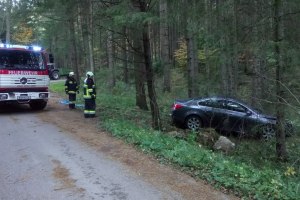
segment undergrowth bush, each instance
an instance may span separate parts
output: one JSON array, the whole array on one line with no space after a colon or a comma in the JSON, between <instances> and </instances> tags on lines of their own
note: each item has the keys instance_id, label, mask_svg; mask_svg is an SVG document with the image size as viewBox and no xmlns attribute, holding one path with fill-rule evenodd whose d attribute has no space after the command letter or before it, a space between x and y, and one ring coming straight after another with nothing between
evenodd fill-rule
<instances>
[{"instance_id":1,"label":"undergrowth bush","mask_svg":"<svg viewBox=\"0 0 300 200\"><path fill-rule=\"evenodd\" d=\"M195 176L204 179L218 187L225 187L236 192L245 198L266 199L297 199L300 193L299 182L292 181L281 172L280 171L263 167L259 169L242 162L237 162L232 158L216 153L198 146L185 140L180 140L163 133L148 129L140 128L130 121L114 119L108 119L102 122L103 127L116 137L124 139L127 142L136 146L142 150L152 154L182 167Z\"/></svg>"}]
</instances>

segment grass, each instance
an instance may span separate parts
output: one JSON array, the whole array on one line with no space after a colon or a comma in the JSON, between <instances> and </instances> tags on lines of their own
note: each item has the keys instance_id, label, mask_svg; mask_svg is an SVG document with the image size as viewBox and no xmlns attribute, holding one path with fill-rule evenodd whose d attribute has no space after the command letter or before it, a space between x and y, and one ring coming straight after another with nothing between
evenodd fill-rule
<instances>
[{"instance_id":1,"label":"grass","mask_svg":"<svg viewBox=\"0 0 300 200\"><path fill-rule=\"evenodd\" d=\"M65 82L54 82L56 83L51 83L50 86L50 91L54 91L60 94L66 93L65 92L65 90L64 86Z\"/></svg>"},{"instance_id":2,"label":"grass","mask_svg":"<svg viewBox=\"0 0 300 200\"><path fill-rule=\"evenodd\" d=\"M226 155L218 152L214 152L202 145L201 146L194 140L193 133L189 133L188 137L180 138L168 134L172 129L168 122L170 121L169 116L170 107L173 100L172 94L167 94L158 99L160 107L162 120L164 128L164 132L159 132L151 129L151 117L149 111L142 111L135 106L135 94L134 89L120 83L111 91L108 90L105 84L97 84L98 88L97 103L97 112L101 117L102 128L106 130L114 136L122 139L130 144L134 145L142 151L153 154L162 162L174 165L185 171L195 177L203 179L215 186L217 188L225 188L246 199L299 199L300 193L300 148L299 144L300 140L299 134L293 137L287 139L287 146L290 158L286 163L277 162L275 155L275 141L264 142L252 139L239 140L234 138L237 148L232 154ZM51 83L51 90L56 92L63 93L62 83Z\"/></svg>"}]
</instances>

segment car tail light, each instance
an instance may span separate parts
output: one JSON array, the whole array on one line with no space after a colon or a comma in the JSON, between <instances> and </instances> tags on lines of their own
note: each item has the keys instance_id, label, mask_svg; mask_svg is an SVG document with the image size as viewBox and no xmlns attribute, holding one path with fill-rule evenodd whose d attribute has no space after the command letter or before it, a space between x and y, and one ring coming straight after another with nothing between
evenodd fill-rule
<instances>
[{"instance_id":1,"label":"car tail light","mask_svg":"<svg viewBox=\"0 0 300 200\"><path fill-rule=\"evenodd\" d=\"M183 107L183 105L175 103L174 103L172 107L173 110L175 110L179 109Z\"/></svg>"}]
</instances>

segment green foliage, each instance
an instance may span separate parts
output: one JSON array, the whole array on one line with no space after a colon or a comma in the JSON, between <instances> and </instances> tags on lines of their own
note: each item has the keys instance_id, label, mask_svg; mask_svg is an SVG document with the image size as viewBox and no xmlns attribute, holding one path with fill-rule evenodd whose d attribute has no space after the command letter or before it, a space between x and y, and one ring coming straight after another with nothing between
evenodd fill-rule
<instances>
[{"instance_id":1,"label":"green foliage","mask_svg":"<svg viewBox=\"0 0 300 200\"><path fill-rule=\"evenodd\" d=\"M182 38L179 42L179 48L174 52L174 56L177 63L179 67L186 68L187 66L187 45L186 43Z\"/></svg>"},{"instance_id":2,"label":"green foliage","mask_svg":"<svg viewBox=\"0 0 300 200\"><path fill-rule=\"evenodd\" d=\"M117 28L126 26L129 27L138 27L142 29L144 24L147 23L155 23L159 22L159 18L154 14L156 13L146 12L140 12L138 8L134 9L131 5L131 2L125 1L121 1L120 3L113 6L108 7L105 11L105 16L110 16L105 23L107 23L107 26L113 26Z\"/></svg>"},{"instance_id":3,"label":"green foliage","mask_svg":"<svg viewBox=\"0 0 300 200\"><path fill-rule=\"evenodd\" d=\"M18 44L22 44L26 45L30 44L34 41L33 36L33 32L32 28L27 25L23 23L19 25L12 36L12 39Z\"/></svg>"},{"instance_id":4,"label":"green foliage","mask_svg":"<svg viewBox=\"0 0 300 200\"><path fill-rule=\"evenodd\" d=\"M154 60L153 63L153 71L158 77L162 77L163 75L163 68L164 70L161 60Z\"/></svg>"},{"instance_id":5,"label":"green foliage","mask_svg":"<svg viewBox=\"0 0 300 200\"><path fill-rule=\"evenodd\" d=\"M60 65L59 70L60 75L67 75L70 71L74 71L72 69L65 67L61 67Z\"/></svg>"},{"instance_id":6,"label":"green foliage","mask_svg":"<svg viewBox=\"0 0 300 200\"><path fill-rule=\"evenodd\" d=\"M178 49L175 50L174 54L175 60L178 66L182 68L186 68L187 66L187 45L185 40L181 38L179 41L179 45ZM216 59L215 55L218 51L218 49L204 49L202 48L198 50L198 60L199 60L201 64L205 64L209 61L208 60L213 58L214 60Z\"/></svg>"}]
</instances>

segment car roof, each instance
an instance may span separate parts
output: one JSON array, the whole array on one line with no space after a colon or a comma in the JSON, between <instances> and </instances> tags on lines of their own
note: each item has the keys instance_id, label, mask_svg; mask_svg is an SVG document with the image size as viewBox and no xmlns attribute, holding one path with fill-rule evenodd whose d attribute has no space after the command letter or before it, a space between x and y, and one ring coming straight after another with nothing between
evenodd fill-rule
<instances>
[{"instance_id":1,"label":"car roof","mask_svg":"<svg viewBox=\"0 0 300 200\"><path fill-rule=\"evenodd\" d=\"M233 98L220 96L210 96L206 97L202 97L194 98L196 100L204 100L208 99L223 100L230 100L239 102L239 100Z\"/></svg>"},{"instance_id":2,"label":"car roof","mask_svg":"<svg viewBox=\"0 0 300 200\"><path fill-rule=\"evenodd\" d=\"M244 106L248 107L250 106L246 103L240 100L233 98L229 97L217 96L212 96L208 97L201 97L195 98L193 99L197 101L201 100L199 101L204 100L208 100L210 99L215 100L219 100L232 101L240 104Z\"/></svg>"}]
</instances>

